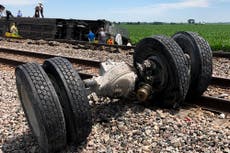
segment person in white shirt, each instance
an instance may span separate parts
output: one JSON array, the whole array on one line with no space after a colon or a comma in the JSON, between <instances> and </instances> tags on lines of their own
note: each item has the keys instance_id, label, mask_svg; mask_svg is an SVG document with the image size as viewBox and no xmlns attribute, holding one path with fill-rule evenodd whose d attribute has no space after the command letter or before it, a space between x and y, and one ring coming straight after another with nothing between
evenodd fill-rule
<instances>
[{"instance_id":1,"label":"person in white shirt","mask_svg":"<svg viewBox=\"0 0 230 153\"><path fill-rule=\"evenodd\" d=\"M43 5L40 1L38 4L39 4L41 17L44 18L43 11Z\"/></svg>"},{"instance_id":2,"label":"person in white shirt","mask_svg":"<svg viewBox=\"0 0 230 153\"><path fill-rule=\"evenodd\" d=\"M122 39L122 38L121 34L118 33L115 38L115 42L119 45L122 45L123 44Z\"/></svg>"}]
</instances>

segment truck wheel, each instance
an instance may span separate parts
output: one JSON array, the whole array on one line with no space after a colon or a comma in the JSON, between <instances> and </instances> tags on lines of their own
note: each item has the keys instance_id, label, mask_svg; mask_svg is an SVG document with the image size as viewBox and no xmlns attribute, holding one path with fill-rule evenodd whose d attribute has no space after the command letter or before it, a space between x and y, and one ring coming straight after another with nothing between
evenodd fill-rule
<instances>
[{"instance_id":1,"label":"truck wheel","mask_svg":"<svg viewBox=\"0 0 230 153\"><path fill-rule=\"evenodd\" d=\"M190 100L198 97L202 95L203 93L207 88L210 83L212 75L212 52L210 47L207 41L206 41L200 36L196 33L192 32L178 32L172 37L179 45L182 49L184 53L184 54L188 55L191 63L191 69L190 74L191 72L190 85L189 90L187 95L187 99Z\"/></svg>"},{"instance_id":2,"label":"truck wheel","mask_svg":"<svg viewBox=\"0 0 230 153\"><path fill-rule=\"evenodd\" d=\"M46 72L50 78L54 86L60 100L63 110L65 118L66 123L67 135L68 142L73 142L78 144L84 141L87 137L91 131L92 126L92 122L91 111L84 84L79 75L68 60L63 58L58 57L45 60L43 67Z\"/></svg>"},{"instance_id":3,"label":"truck wheel","mask_svg":"<svg viewBox=\"0 0 230 153\"><path fill-rule=\"evenodd\" d=\"M59 150L63 148L66 144L66 132L64 116L58 97L53 86L48 77L45 73L41 66L35 63L27 63L17 67L15 72L16 76L16 83L19 96L26 117L30 127L38 142L43 152L54 152Z\"/></svg>"},{"instance_id":4,"label":"truck wheel","mask_svg":"<svg viewBox=\"0 0 230 153\"><path fill-rule=\"evenodd\" d=\"M172 39L165 36L155 36L153 37L145 38L138 43L134 53L134 65L137 71L139 83L143 82L151 85L153 90L152 95L153 100L159 104L168 107L174 107L172 108L178 107L181 102L183 102L187 93L189 85L189 78L187 62L185 58L182 50L176 42ZM154 58L155 66L154 66L156 70L151 69L152 72L148 71L148 73L143 72L143 70L139 68L147 60L153 61ZM153 75L153 82L147 82L151 77L146 78L149 74ZM158 73L161 74L158 77Z\"/></svg>"}]
</instances>

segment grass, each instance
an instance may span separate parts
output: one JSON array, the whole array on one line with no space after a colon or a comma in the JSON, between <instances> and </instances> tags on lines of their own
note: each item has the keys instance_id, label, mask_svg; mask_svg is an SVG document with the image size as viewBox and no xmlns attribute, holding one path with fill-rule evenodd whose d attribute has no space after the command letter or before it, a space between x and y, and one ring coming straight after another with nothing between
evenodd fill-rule
<instances>
[{"instance_id":1,"label":"grass","mask_svg":"<svg viewBox=\"0 0 230 153\"><path fill-rule=\"evenodd\" d=\"M161 25L141 24L121 24L120 26L129 30L131 42L135 44L138 43L141 39L154 35L164 35L171 36L175 33L179 31L191 31L199 33L202 37L208 41L213 51L214 50L219 50L230 51L230 24L213 24L193 25L184 24L166 25Z\"/></svg>"}]
</instances>

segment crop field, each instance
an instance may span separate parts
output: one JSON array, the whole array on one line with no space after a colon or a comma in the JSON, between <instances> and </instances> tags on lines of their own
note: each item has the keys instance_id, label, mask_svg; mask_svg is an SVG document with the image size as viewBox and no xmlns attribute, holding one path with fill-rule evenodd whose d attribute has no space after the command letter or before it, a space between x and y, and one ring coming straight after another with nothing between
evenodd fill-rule
<instances>
[{"instance_id":1,"label":"crop field","mask_svg":"<svg viewBox=\"0 0 230 153\"><path fill-rule=\"evenodd\" d=\"M130 32L130 36L131 42L135 44L140 40L144 38L149 36L162 34L164 35L171 36L175 33L179 31L190 31L197 32L208 41L213 51L214 50L219 50L230 51L230 24L204 24L192 25L184 24L166 25L161 25L141 24L121 24L121 27L126 28Z\"/></svg>"}]
</instances>

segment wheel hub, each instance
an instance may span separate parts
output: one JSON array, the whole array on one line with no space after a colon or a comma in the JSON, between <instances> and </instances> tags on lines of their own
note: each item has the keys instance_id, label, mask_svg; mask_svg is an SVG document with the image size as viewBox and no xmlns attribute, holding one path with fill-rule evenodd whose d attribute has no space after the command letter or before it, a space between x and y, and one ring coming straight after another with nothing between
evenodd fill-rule
<instances>
[{"instance_id":1,"label":"wheel hub","mask_svg":"<svg viewBox=\"0 0 230 153\"><path fill-rule=\"evenodd\" d=\"M148 85L152 87L153 91L158 91L163 89L165 84L166 84L167 80L167 70L166 66L165 66L160 58L156 56L150 56L150 57L145 60L144 60L142 64L138 64L138 67L137 67L140 78L141 86L144 84Z\"/></svg>"}]
</instances>

